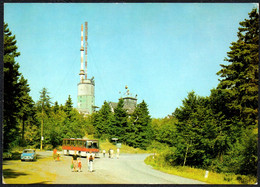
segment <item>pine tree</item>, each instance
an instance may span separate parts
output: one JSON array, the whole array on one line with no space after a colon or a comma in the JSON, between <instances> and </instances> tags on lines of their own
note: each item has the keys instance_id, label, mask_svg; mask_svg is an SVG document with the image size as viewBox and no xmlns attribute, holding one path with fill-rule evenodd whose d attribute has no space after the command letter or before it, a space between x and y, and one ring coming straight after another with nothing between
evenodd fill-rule
<instances>
[{"instance_id":1,"label":"pine tree","mask_svg":"<svg viewBox=\"0 0 260 187\"><path fill-rule=\"evenodd\" d=\"M259 15L257 9L253 9L249 14L250 19L246 19L240 23L239 31L237 35L239 39L235 42L232 42L230 49L232 50L227 53L228 58L224 59L231 64L225 65L221 65L222 69L216 74L222 78L218 86L218 89L225 89L231 99L231 102L226 104L229 109L233 111L235 115L240 117L245 126L255 125L257 124L258 104L258 77L259 69L258 71L259 55Z\"/></svg>"},{"instance_id":2,"label":"pine tree","mask_svg":"<svg viewBox=\"0 0 260 187\"><path fill-rule=\"evenodd\" d=\"M115 121L112 128L113 128L113 133L112 133L114 137L119 138L119 141L124 142L125 140L125 133L127 126L127 121L128 115L126 111L123 107L124 107L124 103L123 99L119 99L119 101L117 107L115 109L114 113L114 117Z\"/></svg>"},{"instance_id":3,"label":"pine tree","mask_svg":"<svg viewBox=\"0 0 260 187\"><path fill-rule=\"evenodd\" d=\"M110 107L108 103L109 102L104 101L104 103L101 108L97 113L94 113L94 124L93 124L96 130L96 135L98 138L105 139L109 139L111 138L111 134L114 132L113 129L114 117Z\"/></svg>"},{"instance_id":4,"label":"pine tree","mask_svg":"<svg viewBox=\"0 0 260 187\"><path fill-rule=\"evenodd\" d=\"M40 98L37 103L37 106L39 111L43 111L48 114L50 110L52 102L51 101L51 97L49 95L50 93L46 90L48 89L44 87L40 92Z\"/></svg>"},{"instance_id":5,"label":"pine tree","mask_svg":"<svg viewBox=\"0 0 260 187\"><path fill-rule=\"evenodd\" d=\"M29 94L30 90L29 85L22 75L19 81L19 86L20 90L19 97L19 108L20 106L19 117L22 125L21 132L21 140L22 145L25 145L25 141L24 137L25 131L26 126L25 128L26 123L31 123L30 120L29 119L30 117L35 115L34 104L34 102ZM27 121L28 119L29 121Z\"/></svg>"},{"instance_id":6,"label":"pine tree","mask_svg":"<svg viewBox=\"0 0 260 187\"><path fill-rule=\"evenodd\" d=\"M15 60L20 54L17 50L16 42L15 37L9 29L8 24L4 23L4 59L3 57L4 64L4 106L3 131L4 138L3 143L5 151L9 147L11 142L13 142L18 136L18 118L19 120L18 114L20 110L19 99L20 92L19 79L20 75L19 68L19 64Z\"/></svg>"},{"instance_id":7,"label":"pine tree","mask_svg":"<svg viewBox=\"0 0 260 187\"><path fill-rule=\"evenodd\" d=\"M131 146L136 147L143 149L146 149L149 145L150 142L153 136L152 132L151 123L151 117L150 117L148 108L147 104L143 101L142 102L138 104L133 113L131 117L131 119L128 125L126 135L126 143Z\"/></svg>"},{"instance_id":8,"label":"pine tree","mask_svg":"<svg viewBox=\"0 0 260 187\"><path fill-rule=\"evenodd\" d=\"M65 104L65 111L69 119L71 118L71 113L73 109L73 105L72 100L70 96L70 94Z\"/></svg>"}]
</instances>

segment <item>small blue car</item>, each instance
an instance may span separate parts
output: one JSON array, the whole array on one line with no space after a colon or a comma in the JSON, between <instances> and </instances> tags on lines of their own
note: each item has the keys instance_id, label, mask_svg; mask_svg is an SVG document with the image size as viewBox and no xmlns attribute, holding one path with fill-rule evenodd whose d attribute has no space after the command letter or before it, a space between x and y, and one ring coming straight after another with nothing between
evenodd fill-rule
<instances>
[{"instance_id":1,"label":"small blue car","mask_svg":"<svg viewBox=\"0 0 260 187\"><path fill-rule=\"evenodd\" d=\"M28 161L26 160L31 161L36 161L36 159L37 159L35 150L31 149L27 149L23 150L23 151L21 155L21 161Z\"/></svg>"}]
</instances>

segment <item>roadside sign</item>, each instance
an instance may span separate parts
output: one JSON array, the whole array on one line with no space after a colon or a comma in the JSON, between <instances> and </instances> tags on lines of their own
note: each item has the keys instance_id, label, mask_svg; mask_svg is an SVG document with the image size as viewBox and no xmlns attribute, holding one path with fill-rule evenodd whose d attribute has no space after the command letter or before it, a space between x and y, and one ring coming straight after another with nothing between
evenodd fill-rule
<instances>
[{"instance_id":1,"label":"roadside sign","mask_svg":"<svg viewBox=\"0 0 260 187\"><path fill-rule=\"evenodd\" d=\"M117 148L121 148L121 143L118 143L116 144Z\"/></svg>"}]
</instances>

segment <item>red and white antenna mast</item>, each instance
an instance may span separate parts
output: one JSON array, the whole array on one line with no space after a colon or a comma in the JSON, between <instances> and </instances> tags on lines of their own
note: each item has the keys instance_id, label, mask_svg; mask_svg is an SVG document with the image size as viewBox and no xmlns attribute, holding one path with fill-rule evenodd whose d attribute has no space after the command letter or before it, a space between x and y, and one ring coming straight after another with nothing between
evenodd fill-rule
<instances>
[{"instance_id":1,"label":"red and white antenna mast","mask_svg":"<svg viewBox=\"0 0 260 187\"><path fill-rule=\"evenodd\" d=\"M84 76L85 75L83 67L83 53L84 49L83 44L83 23L81 26L81 49L80 47L81 55L81 65L80 74L79 72L81 82L83 82Z\"/></svg>"},{"instance_id":2,"label":"red and white antenna mast","mask_svg":"<svg viewBox=\"0 0 260 187\"><path fill-rule=\"evenodd\" d=\"M85 22L85 78L87 81L87 46L88 42L87 44L88 34L88 22Z\"/></svg>"}]
</instances>

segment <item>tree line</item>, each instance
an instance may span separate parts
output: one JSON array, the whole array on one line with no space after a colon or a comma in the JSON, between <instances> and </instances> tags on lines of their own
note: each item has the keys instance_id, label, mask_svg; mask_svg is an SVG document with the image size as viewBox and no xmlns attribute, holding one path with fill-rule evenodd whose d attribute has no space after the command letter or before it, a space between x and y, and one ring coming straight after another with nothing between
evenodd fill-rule
<instances>
[{"instance_id":1,"label":"tree line","mask_svg":"<svg viewBox=\"0 0 260 187\"><path fill-rule=\"evenodd\" d=\"M225 60L227 64L221 64L222 69L217 73L220 77L218 86L210 91L210 95L205 97L199 96L192 90L183 101L181 106L175 109L172 114L162 119L152 119L145 100L138 104L132 114L125 112L123 99L119 99L118 105L112 113L109 103L105 101L99 111L87 116L79 113L73 106L72 100L69 95L65 104L52 103L46 87L41 90L39 100L35 103L29 94L30 90L28 82L19 71L19 65L15 60L20 54L17 50L16 41L6 23L4 27L4 116L3 121L4 151L16 146L30 146L40 148L41 124L43 124L44 147L55 147L61 144L62 138L81 138L88 134L93 134L96 138L105 139L118 138L118 141L133 147L144 149L157 149L167 164L175 166L189 166L213 170L219 172L229 172L256 176L257 172L258 108L258 86L259 38L259 14L255 8L249 14L249 18L241 22L237 32L238 40L231 43L230 49Z\"/></svg>"},{"instance_id":2,"label":"tree line","mask_svg":"<svg viewBox=\"0 0 260 187\"><path fill-rule=\"evenodd\" d=\"M163 155L165 162L171 165L186 165L200 168L209 169L219 172L229 172L256 176L258 159L257 154L258 126L258 78L259 72L258 68L259 58L259 14L255 8L249 14L249 18L241 22L237 32L238 40L231 43L230 49L225 60L228 64L227 65L221 64L222 69L216 74L221 77L216 88L212 89L208 97L197 96L194 91L190 92L187 97L182 102L182 106L176 108L172 115L167 118L159 120L154 118L152 125L155 136L155 140L154 145L162 147L164 145L169 148Z\"/></svg>"},{"instance_id":3,"label":"tree line","mask_svg":"<svg viewBox=\"0 0 260 187\"><path fill-rule=\"evenodd\" d=\"M93 125L96 130L96 135L98 138L111 140L113 138L118 138L118 142L124 143L130 146L137 148L146 149L149 145L149 143L153 136L153 132L151 126L151 117L150 117L147 104L143 101L137 105L133 113L131 114L127 113L126 109L124 109L124 102L122 98L120 98L116 108L115 108L114 112L112 112L108 102L105 101L100 110L92 115L92 119Z\"/></svg>"}]
</instances>

